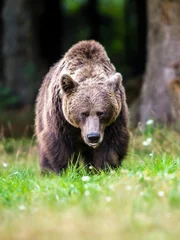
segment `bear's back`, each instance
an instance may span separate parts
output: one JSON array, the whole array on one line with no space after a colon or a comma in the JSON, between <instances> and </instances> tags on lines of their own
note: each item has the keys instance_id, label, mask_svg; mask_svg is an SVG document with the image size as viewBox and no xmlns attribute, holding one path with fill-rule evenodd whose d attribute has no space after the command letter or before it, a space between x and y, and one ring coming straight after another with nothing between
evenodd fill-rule
<instances>
[{"instance_id":1,"label":"bear's back","mask_svg":"<svg viewBox=\"0 0 180 240\"><path fill-rule=\"evenodd\" d=\"M71 47L68 52L64 55L63 61L64 65L64 71L71 75L71 76L76 78L74 79L79 82L85 81L87 78L95 79L99 76L100 76L104 75L109 76L115 73L115 68L109 59L103 46L99 43L93 40L88 40L84 41L81 41Z\"/></svg>"},{"instance_id":2,"label":"bear's back","mask_svg":"<svg viewBox=\"0 0 180 240\"><path fill-rule=\"evenodd\" d=\"M102 61L109 60L104 48L101 44L93 40L88 40L86 41L81 41L71 47L64 57L68 59L75 59L83 61L83 63L90 62L90 61L98 63L98 62Z\"/></svg>"}]
</instances>

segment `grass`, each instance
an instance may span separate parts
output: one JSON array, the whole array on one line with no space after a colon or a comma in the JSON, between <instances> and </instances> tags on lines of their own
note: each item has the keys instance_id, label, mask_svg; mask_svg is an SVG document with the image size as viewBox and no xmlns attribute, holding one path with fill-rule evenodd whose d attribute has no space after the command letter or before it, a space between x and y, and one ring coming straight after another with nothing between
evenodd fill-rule
<instances>
[{"instance_id":1,"label":"grass","mask_svg":"<svg viewBox=\"0 0 180 240\"><path fill-rule=\"evenodd\" d=\"M71 165L60 177L53 174L41 177L38 164L38 158L35 145L34 140L22 139L18 140L10 139L2 139L0 143L0 239L4 240L9 239L100 239L180 239L180 136L178 132L166 129L154 128L153 125L148 125L144 132L137 130L132 133L131 142L128 155L121 168L114 170L105 171L95 174L92 168L88 174L83 167L77 169Z\"/></svg>"}]
</instances>

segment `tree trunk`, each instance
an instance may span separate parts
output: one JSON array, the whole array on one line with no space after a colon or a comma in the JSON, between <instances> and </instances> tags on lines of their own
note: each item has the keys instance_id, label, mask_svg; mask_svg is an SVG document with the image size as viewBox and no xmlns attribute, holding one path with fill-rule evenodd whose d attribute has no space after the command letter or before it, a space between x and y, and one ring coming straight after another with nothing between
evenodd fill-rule
<instances>
[{"instance_id":1,"label":"tree trunk","mask_svg":"<svg viewBox=\"0 0 180 240\"><path fill-rule=\"evenodd\" d=\"M148 50L147 48L148 54L145 77L141 95L140 120L144 123L151 118L159 122L164 123L179 121L180 117L180 0L148 0Z\"/></svg>"},{"instance_id":2,"label":"tree trunk","mask_svg":"<svg viewBox=\"0 0 180 240\"><path fill-rule=\"evenodd\" d=\"M36 14L36 9L38 5L33 10L31 4L31 0L5 0L3 12L3 51L5 86L14 91L19 97L22 104L29 104L33 102L37 88L39 87L39 82L42 81L43 67L42 62L39 56L38 49L35 36L33 17L34 11Z\"/></svg>"}]
</instances>

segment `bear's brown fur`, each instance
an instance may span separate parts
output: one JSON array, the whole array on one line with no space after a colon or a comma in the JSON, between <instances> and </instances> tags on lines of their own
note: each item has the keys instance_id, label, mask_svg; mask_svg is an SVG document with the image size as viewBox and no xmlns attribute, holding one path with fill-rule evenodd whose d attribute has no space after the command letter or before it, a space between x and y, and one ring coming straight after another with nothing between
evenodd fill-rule
<instances>
[{"instance_id":1,"label":"bear's brown fur","mask_svg":"<svg viewBox=\"0 0 180 240\"><path fill-rule=\"evenodd\" d=\"M124 89L121 81L122 79L120 74L116 72L114 67L111 63L103 47L97 42L93 40L89 41L82 41L73 46L58 63L54 65L46 76L40 89L37 99L36 110L35 129L38 143L40 159L40 166L42 170L51 170L58 173L63 169L67 167L68 163L71 158L76 159L79 153L86 164L91 164L98 169L102 169L107 165L115 167L119 166L127 151L129 139L128 124L128 113Z\"/></svg>"}]
</instances>

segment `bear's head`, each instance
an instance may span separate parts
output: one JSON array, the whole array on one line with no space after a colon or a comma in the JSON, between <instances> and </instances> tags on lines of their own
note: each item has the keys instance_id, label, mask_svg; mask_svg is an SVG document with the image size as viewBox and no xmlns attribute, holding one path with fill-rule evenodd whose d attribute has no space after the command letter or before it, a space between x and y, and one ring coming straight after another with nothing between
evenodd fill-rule
<instances>
[{"instance_id":1,"label":"bear's head","mask_svg":"<svg viewBox=\"0 0 180 240\"><path fill-rule=\"evenodd\" d=\"M76 82L69 74L62 74L60 81L62 104L62 108L65 119L72 125L77 128L80 128L82 137L85 143L91 147L96 148L103 140L105 128L114 122L120 113L122 105L121 96L121 92L122 84L121 86L122 77L120 73L115 73L114 75L107 79L97 81L90 79L80 83Z\"/></svg>"}]
</instances>

